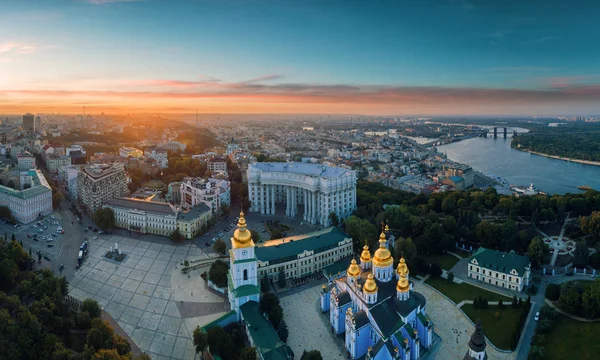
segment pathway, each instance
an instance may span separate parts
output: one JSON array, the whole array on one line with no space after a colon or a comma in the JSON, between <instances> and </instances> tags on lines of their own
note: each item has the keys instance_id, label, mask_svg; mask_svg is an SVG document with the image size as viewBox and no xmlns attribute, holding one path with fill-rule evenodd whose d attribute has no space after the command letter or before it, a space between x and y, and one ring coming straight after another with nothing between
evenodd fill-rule
<instances>
[{"instance_id":1,"label":"pathway","mask_svg":"<svg viewBox=\"0 0 600 360\"><path fill-rule=\"evenodd\" d=\"M589 319L576 316L564 311L558 307L551 301L547 299L545 299L545 303L553 308L558 312L574 320L582 322L586 322L591 323L600 321L600 318L596 319Z\"/></svg>"}]
</instances>

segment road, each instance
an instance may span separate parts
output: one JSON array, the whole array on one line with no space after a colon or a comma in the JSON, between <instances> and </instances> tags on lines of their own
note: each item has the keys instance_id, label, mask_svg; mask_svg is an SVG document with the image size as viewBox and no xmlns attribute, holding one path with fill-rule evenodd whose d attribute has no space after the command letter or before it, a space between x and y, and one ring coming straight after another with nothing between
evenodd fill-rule
<instances>
[{"instance_id":1,"label":"road","mask_svg":"<svg viewBox=\"0 0 600 360\"><path fill-rule=\"evenodd\" d=\"M546 276L542 275L542 280L539 285L537 294L531 299L533 304L527 321L522 336L520 347L519 347L516 359L519 360L523 359L523 360L527 359L532 340L535 335L535 331L537 323L534 319L535 314L540 311L544 303L545 295L545 291L548 284L558 284L569 281L580 280L594 280L588 275L560 276Z\"/></svg>"}]
</instances>

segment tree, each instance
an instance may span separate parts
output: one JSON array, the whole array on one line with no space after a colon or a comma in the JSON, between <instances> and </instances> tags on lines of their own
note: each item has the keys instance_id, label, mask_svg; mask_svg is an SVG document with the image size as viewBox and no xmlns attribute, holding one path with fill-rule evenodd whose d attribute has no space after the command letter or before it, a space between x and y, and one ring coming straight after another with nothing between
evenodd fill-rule
<instances>
[{"instance_id":1,"label":"tree","mask_svg":"<svg viewBox=\"0 0 600 360\"><path fill-rule=\"evenodd\" d=\"M282 320L279 325L279 327L277 330L278 335L281 340L286 344L289 334L288 328L286 323L285 320Z\"/></svg>"},{"instance_id":2,"label":"tree","mask_svg":"<svg viewBox=\"0 0 600 360\"><path fill-rule=\"evenodd\" d=\"M448 271L447 274L447 280L451 283L453 283L454 277L454 275L452 271Z\"/></svg>"},{"instance_id":3,"label":"tree","mask_svg":"<svg viewBox=\"0 0 600 360\"><path fill-rule=\"evenodd\" d=\"M255 230L250 230L251 234L251 239L252 237L253 242L257 243L261 241L260 234Z\"/></svg>"},{"instance_id":4,"label":"tree","mask_svg":"<svg viewBox=\"0 0 600 360\"><path fill-rule=\"evenodd\" d=\"M307 351L305 350L302 354L300 360L323 360L323 358L320 352L321 351L315 350Z\"/></svg>"},{"instance_id":5,"label":"tree","mask_svg":"<svg viewBox=\"0 0 600 360\"><path fill-rule=\"evenodd\" d=\"M545 357L545 351L544 347L538 346L532 346L530 349L528 356L528 360L543 360Z\"/></svg>"},{"instance_id":6,"label":"tree","mask_svg":"<svg viewBox=\"0 0 600 360\"><path fill-rule=\"evenodd\" d=\"M12 287L14 284L19 274L19 269L15 262L10 259L5 259L0 262L0 286L5 287Z\"/></svg>"},{"instance_id":7,"label":"tree","mask_svg":"<svg viewBox=\"0 0 600 360\"><path fill-rule=\"evenodd\" d=\"M579 267L583 267L587 266L588 262L588 257L589 253L587 244L583 241L578 241L575 248L574 253L574 257L573 262L574 266Z\"/></svg>"},{"instance_id":8,"label":"tree","mask_svg":"<svg viewBox=\"0 0 600 360\"><path fill-rule=\"evenodd\" d=\"M410 237L405 239L406 238L399 237L394 244L394 258L399 261L402 255L407 263L412 264L413 259L417 254L417 248L416 246Z\"/></svg>"},{"instance_id":9,"label":"tree","mask_svg":"<svg viewBox=\"0 0 600 360\"><path fill-rule=\"evenodd\" d=\"M278 275L278 284L280 288L284 288L286 285L286 276L285 272L283 268L281 268Z\"/></svg>"},{"instance_id":10,"label":"tree","mask_svg":"<svg viewBox=\"0 0 600 360\"><path fill-rule=\"evenodd\" d=\"M212 353L220 356L224 359L231 359L235 351L233 341L230 335L222 328L222 327L219 326L208 329L208 344Z\"/></svg>"},{"instance_id":11,"label":"tree","mask_svg":"<svg viewBox=\"0 0 600 360\"><path fill-rule=\"evenodd\" d=\"M264 277L261 280L260 286L262 292L266 292L269 290L270 284L269 279L267 274L265 273Z\"/></svg>"},{"instance_id":12,"label":"tree","mask_svg":"<svg viewBox=\"0 0 600 360\"><path fill-rule=\"evenodd\" d=\"M178 228L174 230L169 237L171 241L176 242L182 241L183 237L179 229Z\"/></svg>"},{"instance_id":13,"label":"tree","mask_svg":"<svg viewBox=\"0 0 600 360\"><path fill-rule=\"evenodd\" d=\"M52 192L52 201L53 209L58 209L62 200L63 196L61 192L55 189L53 189Z\"/></svg>"},{"instance_id":14,"label":"tree","mask_svg":"<svg viewBox=\"0 0 600 360\"><path fill-rule=\"evenodd\" d=\"M545 297L549 300L553 301L557 301L559 299L560 293L560 289L559 285L555 284L548 284L545 291Z\"/></svg>"},{"instance_id":15,"label":"tree","mask_svg":"<svg viewBox=\"0 0 600 360\"><path fill-rule=\"evenodd\" d=\"M590 235L594 242L600 239L600 211L593 211L590 216L584 216L579 218L579 221L581 229L586 235Z\"/></svg>"},{"instance_id":16,"label":"tree","mask_svg":"<svg viewBox=\"0 0 600 360\"><path fill-rule=\"evenodd\" d=\"M221 260L217 260L211 264L208 275L209 280L213 283L220 288L225 288L227 285L227 279L228 267L227 263Z\"/></svg>"},{"instance_id":17,"label":"tree","mask_svg":"<svg viewBox=\"0 0 600 360\"><path fill-rule=\"evenodd\" d=\"M270 321L275 329L278 329L281 322L283 318L283 311L282 307L278 304L278 305L272 307L268 312L268 316Z\"/></svg>"},{"instance_id":18,"label":"tree","mask_svg":"<svg viewBox=\"0 0 600 360\"><path fill-rule=\"evenodd\" d=\"M578 290L576 285L571 282L566 282L568 283L563 284L561 288L560 296L558 301L561 309L575 315L579 315L582 309L581 296Z\"/></svg>"},{"instance_id":19,"label":"tree","mask_svg":"<svg viewBox=\"0 0 600 360\"><path fill-rule=\"evenodd\" d=\"M16 241L16 237L14 233L12 233L11 236L11 241Z\"/></svg>"},{"instance_id":20,"label":"tree","mask_svg":"<svg viewBox=\"0 0 600 360\"><path fill-rule=\"evenodd\" d=\"M89 315L91 320L92 319L99 318L101 315L101 309L97 301L89 298L83 301L81 306L80 309L81 312L87 312Z\"/></svg>"},{"instance_id":21,"label":"tree","mask_svg":"<svg viewBox=\"0 0 600 360\"><path fill-rule=\"evenodd\" d=\"M202 331L199 326L197 326L193 333L193 341L195 348L196 353L201 353L207 348L208 344L208 334Z\"/></svg>"},{"instance_id":22,"label":"tree","mask_svg":"<svg viewBox=\"0 0 600 360\"><path fill-rule=\"evenodd\" d=\"M439 277L441 276L443 272L441 266L436 263L432 263L431 265L430 263L429 271L430 275L435 278L435 277Z\"/></svg>"},{"instance_id":23,"label":"tree","mask_svg":"<svg viewBox=\"0 0 600 360\"><path fill-rule=\"evenodd\" d=\"M503 301L501 298L498 302L498 308L500 309L504 309L504 306Z\"/></svg>"},{"instance_id":24,"label":"tree","mask_svg":"<svg viewBox=\"0 0 600 360\"><path fill-rule=\"evenodd\" d=\"M334 212L330 212L329 216L328 217L330 221L331 225L337 227L339 223L339 220L337 214Z\"/></svg>"},{"instance_id":25,"label":"tree","mask_svg":"<svg viewBox=\"0 0 600 360\"><path fill-rule=\"evenodd\" d=\"M548 251L548 245L543 242L543 241L540 237L534 237L531 242L528 248L528 255L534 268L539 268L544 261L545 256Z\"/></svg>"},{"instance_id":26,"label":"tree","mask_svg":"<svg viewBox=\"0 0 600 360\"><path fill-rule=\"evenodd\" d=\"M268 312L268 310L275 306L280 304L280 301L278 297L274 294L270 292L267 292L261 295L259 302L259 305L261 312Z\"/></svg>"},{"instance_id":27,"label":"tree","mask_svg":"<svg viewBox=\"0 0 600 360\"><path fill-rule=\"evenodd\" d=\"M213 245L213 250L216 252L221 255L225 255L227 250L227 246L225 242L221 239L217 239Z\"/></svg>"},{"instance_id":28,"label":"tree","mask_svg":"<svg viewBox=\"0 0 600 360\"><path fill-rule=\"evenodd\" d=\"M257 353L255 347L247 347L243 349L242 350L240 354L239 360L257 360Z\"/></svg>"},{"instance_id":29,"label":"tree","mask_svg":"<svg viewBox=\"0 0 600 360\"><path fill-rule=\"evenodd\" d=\"M91 325L92 326L87 336L86 345L92 349L96 351L102 349L113 349L115 341L114 331L107 322L99 318L95 318L97 319L92 320Z\"/></svg>"},{"instance_id":30,"label":"tree","mask_svg":"<svg viewBox=\"0 0 600 360\"><path fill-rule=\"evenodd\" d=\"M96 224L101 230L106 231L114 228L115 224L114 211L110 208L104 208L97 210L94 214L94 220Z\"/></svg>"},{"instance_id":31,"label":"tree","mask_svg":"<svg viewBox=\"0 0 600 360\"><path fill-rule=\"evenodd\" d=\"M94 353L94 354L91 359L94 360L126 360L127 358L123 356L122 357L116 349L101 349Z\"/></svg>"}]
</instances>

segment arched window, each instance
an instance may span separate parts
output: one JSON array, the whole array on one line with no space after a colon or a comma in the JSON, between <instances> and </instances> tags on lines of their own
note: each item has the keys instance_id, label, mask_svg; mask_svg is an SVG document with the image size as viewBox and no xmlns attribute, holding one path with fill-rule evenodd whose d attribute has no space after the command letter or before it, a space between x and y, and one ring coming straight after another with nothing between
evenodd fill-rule
<instances>
[{"instance_id":1,"label":"arched window","mask_svg":"<svg viewBox=\"0 0 600 360\"><path fill-rule=\"evenodd\" d=\"M247 271L247 269L244 269L243 274L243 280L248 280Z\"/></svg>"}]
</instances>

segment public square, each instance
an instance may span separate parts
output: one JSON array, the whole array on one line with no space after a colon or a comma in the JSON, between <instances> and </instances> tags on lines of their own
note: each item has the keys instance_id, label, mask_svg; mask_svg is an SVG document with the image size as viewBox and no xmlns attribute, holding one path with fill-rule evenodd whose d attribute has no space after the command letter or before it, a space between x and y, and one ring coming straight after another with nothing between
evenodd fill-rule
<instances>
[{"instance_id":1,"label":"public square","mask_svg":"<svg viewBox=\"0 0 600 360\"><path fill-rule=\"evenodd\" d=\"M109 236L104 235L95 240L90 240L90 253L83 265L70 279L70 295L79 299L91 298L97 300L105 311L110 314L141 349L151 355L153 359L193 359L195 355L191 335L196 326L202 326L224 314L229 308L223 297L215 294L206 288L200 273L208 270L208 263L205 268L193 271L188 275L181 274L182 262L186 260L196 263L207 262L214 256L191 244L175 245L152 242L141 239L113 235ZM103 256L116 241L120 250L128 256L120 264Z\"/></svg>"},{"instance_id":2,"label":"public square","mask_svg":"<svg viewBox=\"0 0 600 360\"><path fill-rule=\"evenodd\" d=\"M284 317L289 329L288 345L293 349L295 355L299 355L305 350L318 349L322 354L324 359L346 359L343 341L343 337L336 337L331 333L327 315L320 312L319 304L319 296L321 288L320 284L281 298L281 304L284 311ZM427 313L434 323L434 330L442 339L442 343L433 356L427 359L462 359L468 350L468 342L474 330L474 326L469 320L455 305L428 286L415 281L414 290L424 295L427 301ZM487 351L489 360L511 360L515 359L515 353L501 353L488 344Z\"/></svg>"}]
</instances>

